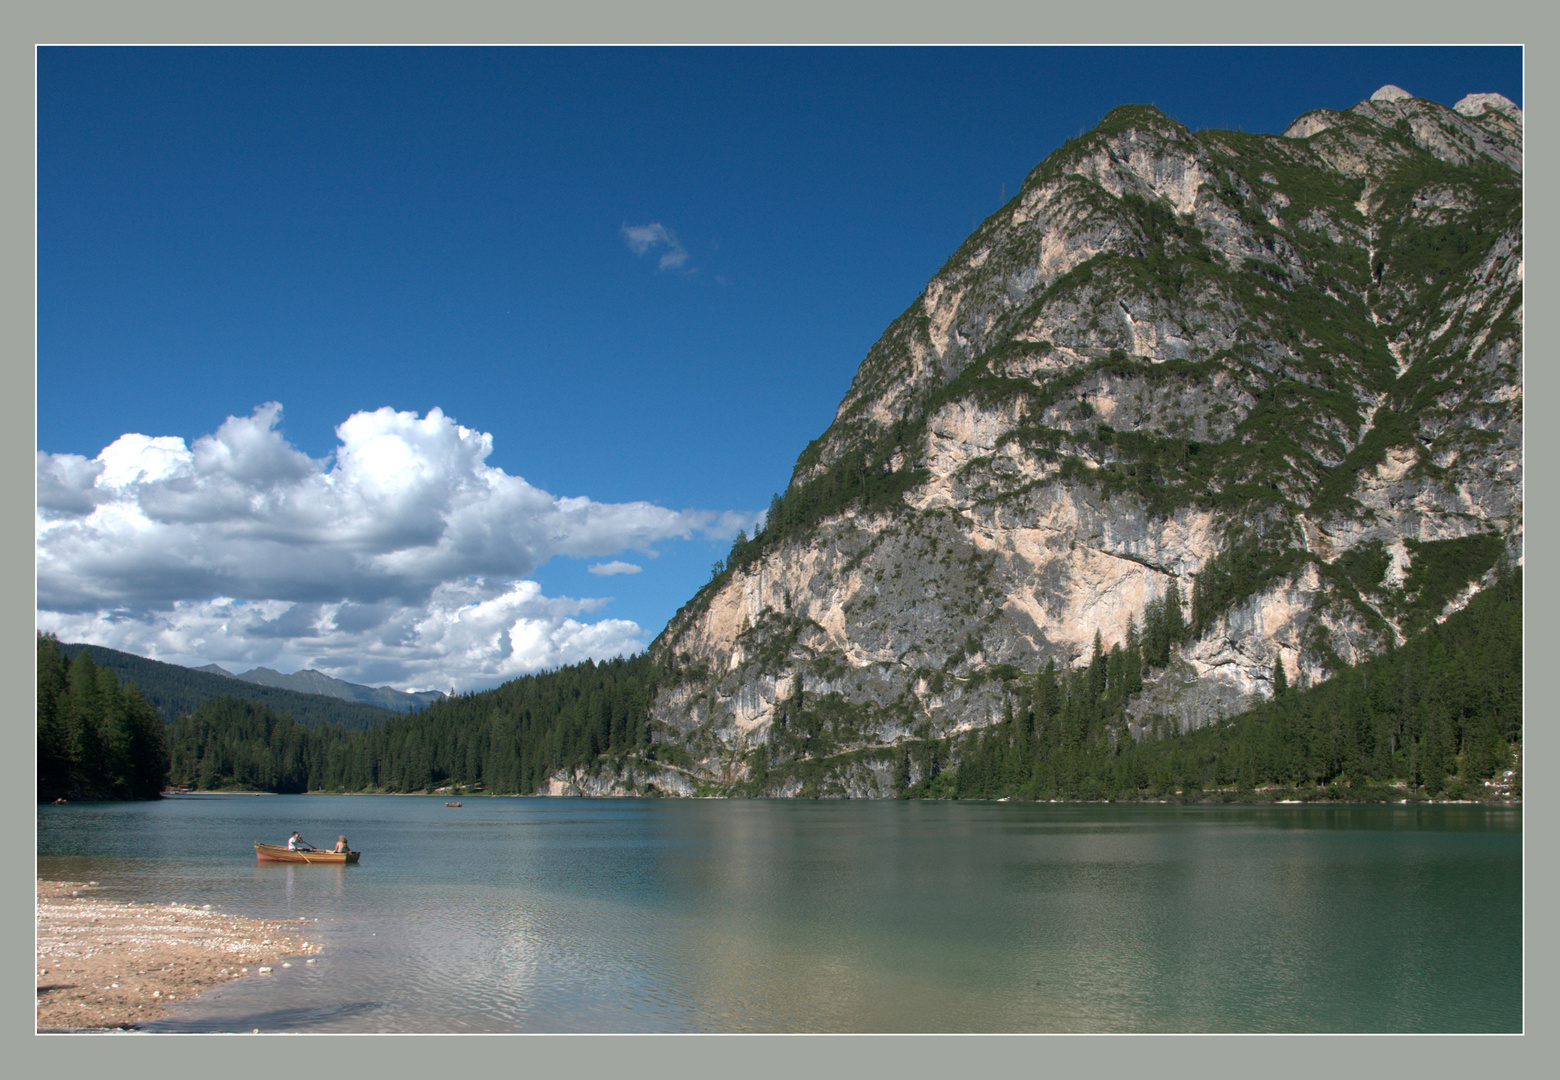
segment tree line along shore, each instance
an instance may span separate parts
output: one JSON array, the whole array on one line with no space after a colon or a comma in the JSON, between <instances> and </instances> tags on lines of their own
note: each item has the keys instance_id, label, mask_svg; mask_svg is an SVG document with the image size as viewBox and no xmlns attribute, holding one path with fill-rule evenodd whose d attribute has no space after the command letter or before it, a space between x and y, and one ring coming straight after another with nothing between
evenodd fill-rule
<instances>
[{"instance_id":1,"label":"tree line along shore","mask_svg":"<svg viewBox=\"0 0 1560 1080\"><path fill-rule=\"evenodd\" d=\"M894 780L885 794L905 798L1147 800L1168 798L1258 801L1291 798L1367 801L1521 798L1522 594L1520 569L1512 568L1460 610L1389 651L1311 687L1286 687L1276 671L1274 696L1249 712L1188 732L1165 722L1129 723L1126 705L1187 629L1178 603L1108 650L1097 640L1090 663L1067 671L1000 666L985 677L1003 680L1006 704L999 722L958 736L923 731L890 747L850 748L858 718L850 704L826 695L796 695L780 704L768 740L749 751L744 780L700 787L699 794L758 797L786 791L812 797L841 794L836 780L846 766L872 756ZM153 798L168 786L211 791L405 793L445 789L493 794L534 794L557 774L691 767L689 750L657 731L648 711L658 689L679 676L647 655L579 664L517 679L487 692L458 695L366 730L328 722L306 726L260 702L219 698L164 722L134 684L124 684L82 650L68 661L53 637L38 636L38 795L40 801Z\"/></svg>"}]
</instances>

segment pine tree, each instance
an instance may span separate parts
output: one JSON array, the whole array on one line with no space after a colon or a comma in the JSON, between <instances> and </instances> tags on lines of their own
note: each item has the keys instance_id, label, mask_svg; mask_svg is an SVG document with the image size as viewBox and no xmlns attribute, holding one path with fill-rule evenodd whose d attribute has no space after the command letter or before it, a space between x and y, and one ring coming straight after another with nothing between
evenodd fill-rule
<instances>
[{"instance_id":1,"label":"pine tree","mask_svg":"<svg viewBox=\"0 0 1560 1080\"><path fill-rule=\"evenodd\" d=\"M108 744L104 731L104 706L95 664L87 651L81 651L72 662L67 673L67 693L62 703L69 737L69 757L71 764L71 779L79 794L89 798L102 798L107 786Z\"/></svg>"},{"instance_id":2,"label":"pine tree","mask_svg":"<svg viewBox=\"0 0 1560 1080\"><path fill-rule=\"evenodd\" d=\"M38 719L39 745L37 783L39 799L133 799L156 798L167 778L170 760L165 724L133 683L122 687L110 668L97 666L85 649L66 667L61 649L52 637L38 637Z\"/></svg>"},{"instance_id":3,"label":"pine tree","mask_svg":"<svg viewBox=\"0 0 1560 1080\"><path fill-rule=\"evenodd\" d=\"M1093 640L1091 660L1088 670L1088 680L1089 692L1096 701L1107 690L1108 680L1108 672L1101 632L1097 629Z\"/></svg>"},{"instance_id":4,"label":"pine tree","mask_svg":"<svg viewBox=\"0 0 1560 1080\"><path fill-rule=\"evenodd\" d=\"M1134 695L1142 691L1143 687L1142 679L1143 663L1141 640L1136 619L1129 626L1127 635L1125 653L1124 686L1128 695Z\"/></svg>"},{"instance_id":5,"label":"pine tree","mask_svg":"<svg viewBox=\"0 0 1560 1080\"><path fill-rule=\"evenodd\" d=\"M1036 741L1043 753L1059 747L1060 733L1058 719L1060 708L1060 692L1054 659L1036 674L1032 704Z\"/></svg>"},{"instance_id":6,"label":"pine tree","mask_svg":"<svg viewBox=\"0 0 1560 1080\"><path fill-rule=\"evenodd\" d=\"M1164 604L1162 598L1154 598L1145 606L1142 639L1143 668L1164 668L1168 658L1168 642L1165 636Z\"/></svg>"},{"instance_id":7,"label":"pine tree","mask_svg":"<svg viewBox=\"0 0 1560 1080\"><path fill-rule=\"evenodd\" d=\"M1168 645L1173 646L1187 640L1189 636L1189 628L1185 620L1182 607L1182 601L1176 579L1172 577L1167 586L1164 605L1165 637Z\"/></svg>"},{"instance_id":8,"label":"pine tree","mask_svg":"<svg viewBox=\"0 0 1560 1080\"><path fill-rule=\"evenodd\" d=\"M37 641L37 767L40 797L51 799L62 796L69 785L71 756L70 737L66 719L62 714L62 703L67 689L67 666L54 636L39 634Z\"/></svg>"}]
</instances>

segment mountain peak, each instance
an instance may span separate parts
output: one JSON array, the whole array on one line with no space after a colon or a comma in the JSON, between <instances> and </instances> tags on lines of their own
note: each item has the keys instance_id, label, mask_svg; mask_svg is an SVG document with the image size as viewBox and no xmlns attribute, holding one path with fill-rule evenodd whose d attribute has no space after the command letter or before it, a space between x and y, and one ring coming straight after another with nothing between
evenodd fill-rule
<instances>
[{"instance_id":1,"label":"mountain peak","mask_svg":"<svg viewBox=\"0 0 1560 1080\"><path fill-rule=\"evenodd\" d=\"M1394 84L1387 84L1372 94L1369 100L1374 101L1396 101L1412 99L1413 95Z\"/></svg>"},{"instance_id":2,"label":"mountain peak","mask_svg":"<svg viewBox=\"0 0 1560 1080\"><path fill-rule=\"evenodd\" d=\"M1116 739L1205 725L1273 694L1273 670L1312 684L1420 632L1484 588L1502 559L1521 560L1521 125L1493 98L1469 102L1461 112L1390 85L1346 112L1308 111L1282 137L1186 129L1150 105L1122 106L1032 169L1020 196L978 226L865 356L831 426L806 448L759 534L743 541L651 647L667 678L652 710L657 730L695 751L702 775L739 775L760 760L775 791L794 793L827 767L845 791L885 791L904 750L873 758L847 756L990 726L1020 714L1039 671L1088 667L1095 647L1140 657L1143 687L1120 692Z\"/></svg>"},{"instance_id":3,"label":"mountain peak","mask_svg":"<svg viewBox=\"0 0 1560 1080\"><path fill-rule=\"evenodd\" d=\"M1496 93L1479 93L1466 95L1453 106L1455 112L1471 118L1477 118L1489 111L1499 112L1521 122L1522 118L1522 109L1503 95Z\"/></svg>"},{"instance_id":4,"label":"mountain peak","mask_svg":"<svg viewBox=\"0 0 1560 1080\"><path fill-rule=\"evenodd\" d=\"M442 691L401 692L389 687L370 687L337 679L313 669L305 669L289 674L265 667L258 667L236 674L212 664L200 669L254 684L304 693L317 694L384 707L399 711L406 711L422 707L445 696Z\"/></svg>"}]
</instances>

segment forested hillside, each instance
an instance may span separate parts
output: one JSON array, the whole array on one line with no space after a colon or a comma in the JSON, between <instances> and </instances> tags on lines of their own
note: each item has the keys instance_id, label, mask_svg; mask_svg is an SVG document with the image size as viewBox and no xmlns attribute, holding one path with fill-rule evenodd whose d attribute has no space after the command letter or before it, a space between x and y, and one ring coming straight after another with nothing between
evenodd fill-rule
<instances>
[{"instance_id":1,"label":"forested hillside","mask_svg":"<svg viewBox=\"0 0 1560 1080\"><path fill-rule=\"evenodd\" d=\"M43 634L37 637L37 792L39 801L95 799L154 799L163 787L168 769L167 727L133 683L122 686L111 670L95 664L90 653L80 652L69 663L56 640Z\"/></svg>"},{"instance_id":2,"label":"forested hillside","mask_svg":"<svg viewBox=\"0 0 1560 1080\"><path fill-rule=\"evenodd\" d=\"M1512 570L1454 615L1400 647L1311 688L1287 688L1278 669L1276 696L1253 711L1195 731L1180 731L1165 720L1137 727L1124 709L1144 671L1164 662L1180 620L1161 612L1149 632L1095 653L1091 663L1071 671L1002 669L992 673L1006 699L1001 723L961 735L915 738L877 749L851 748L850 716L833 700L808 701L805 690L786 701L768 744L750 760L750 776L700 788L703 794L836 796L842 758L874 758L891 769L894 779L884 796L952 798L1452 798L1520 795L1522 651L1520 571ZM528 676L488 692L461 696L369 732L328 724L307 729L257 703L211 702L171 726L172 781L207 788L405 792L447 787L501 794L535 793L554 775L678 768L685 751L657 739L646 717L659 677L645 656Z\"/></svg>"},{"instance_id":3,"label":"forested hillside","mask_svg":"<svg viewBox=\"0 0 1560 1080\"><path fill-rule=\"evenodd\" d=\"M333 697L256 684L232 677L194 670L95 645L72 643L59 645L68 660L83 652L89 653L98 666L111 670L122 680L133 681L166 721L189 713L202 704L226 698L252 701L288 715L305 727L328 722L355 729L373 728L400 714L393 710Z\"/></svg>"},{"instance_id":4,"label":"forested hillside","mask_svg":"<svg viewBox=\"0 0 1560 1080\"><path fill-rule=\"evenodd\" d=\"M1048 669L1035 679L1029 700L1014 699L1001 724L954 741L943 753L957 752L959 765L953 777L926 770L908 793L972 798L1071 798L1193 796L1210 789L1247 798L1263 787L1338 798L1389 798L1416 794L1456 798L1519 794L1522 721L1522 632L1520 574L1512 574L1473 599L1466 609L1405 644L1303 692L1287 687L1278 668L1275 697L1240 717L1180 735L1155 725L1135 740L1124 736L1121 713L1124 684L1102 660L1062 676Z\"/></svg>"},{"instance_id":5,"label":"forested hillside","mask_svg":"<svg viewBox=\"0 0 1560 1080\"><path fill-rule=\"evenodd\" d=\"M209 702L171 724L171 782L205 789L234 788L294 792L307 790L408 792L452 784L504 794L533 793L557 770L592 766L599 761L654 760L674 751L652 744L647 716L654 674L643 655L632 659L582 664L515 680L490 691L454 697L371 730L353 731L331 722L308 728L260 703L232 700Z\"/></svg>"}]
</instances>

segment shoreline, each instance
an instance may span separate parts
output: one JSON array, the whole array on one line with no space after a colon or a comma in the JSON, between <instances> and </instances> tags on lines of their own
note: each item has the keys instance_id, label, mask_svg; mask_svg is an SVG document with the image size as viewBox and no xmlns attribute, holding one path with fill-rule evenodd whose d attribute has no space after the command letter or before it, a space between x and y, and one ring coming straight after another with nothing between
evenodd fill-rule
<instances>
[{"instance_id":1,"label":"shoreline","mask_svg":"<svg viewBox=\"0 0 1560 1080\"><path fill-rule=\"evenodd\" d=\"M273 967L291 966L291 957L308 964L323 948L308 937L312 921L291 923L231 916L208 905L134 903L95 899L89 895L99 883L38 880L36 917L37 1031L41 1033L134 1030L141 1022L168 1014L172 1007L211 988L250 975L265 977Z\"/></svg>"},{"instance_id":2,"label":"shoreline","mask_svg":"<svg viewBox=\"0 0 1560 1080\"><path fill-rule=\"evenodd\" d=\"M1268 787L1245 792L1224 788L1203 789L1191 795L1177 792L1137 798L1058 798L1024 799L1009 797L960 799L944 796L883 796L857 800L848 795L802 796L747 795L726 793L694 795L641 794L626 792L510 793L415 791L406 792L336 791L313 790L291 793L226 790L163 791L157 798L166 799L196 796L272 796L281 794L346 796L496 799L668 799L752 801L843 801L988 802L1044 804L1193 805L1301 805L1324 806L1402 805L1419 806L1522 806L1523 796L1497 792L1478 798L1451 798L1426 796L1397 789L1370 796L1343 788L1330 795L1325 789Z\"/></svg>"}]
</instances>

